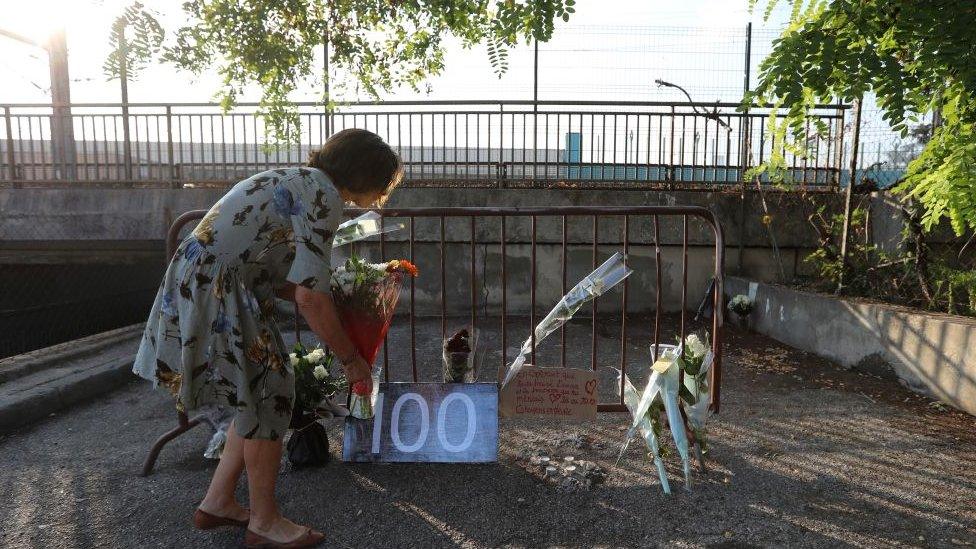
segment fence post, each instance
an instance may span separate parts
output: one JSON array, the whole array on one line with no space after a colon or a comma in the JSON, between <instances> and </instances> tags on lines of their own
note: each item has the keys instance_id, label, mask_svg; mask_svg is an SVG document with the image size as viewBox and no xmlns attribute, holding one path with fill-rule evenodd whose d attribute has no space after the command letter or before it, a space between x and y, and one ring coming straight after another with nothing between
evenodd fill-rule
<instances>
[{"instance_id":1,"label":"fence post","mask_svg":"<svg viewBox=\"0 0 976 549\"><path fill-rule=\"evenodd\" d=\"M12 120L10 114L10 106L4 106L4 114L6 130L7 152L7 157L8 171L11 182L16 182L17 176L17 172L15 163L14 144L12 129ZM19 188L18 184L14 183L14 188Z\"/></svg>"},{"instance_id":2,"label":"fence post","mask_svg":"<svg viewBox=\"0 0 976 549\"><path fill-rule=\"evenodd\" d=\"M669 152L669 169L667 175L668 184L667 188L670 190L674 190L675 175L674 156L675 126L676 109L674 105L671 106L670 129ZM601 175L603 169L601 167Z\"/></svg>"},{"instance_id":3,"label":"fence post","mask_svg":"<svg viewBox=\"0 0 976 549\"><path fill-rule=\"evenodd\" d=\"M175 164L174 151L174 144L172 132L172 109L171 105L167 105L165 109L167 136L167 154L169 170L169 176L172 188L179 188Z\"/></svg>"},{"instance_id":4,"label":"fence post","mask_svg":"<svg viewBox=\"0 0 976 549\"><path fill-rule=\"evenodd\" d=\"M845 204L841 248L841 270L837 290L838 294L842 293L848 268L848 247L853 200L853 188L856 183L856 172L858 160L859 139L863 94L854 101L854 120L853 137L850 164L850 175L845 196Z\"/></svg>"},{"instance_id":5,"label":"fence post","mask_svg":"<svg viewBox=\"0 0 976 549\"><path fill-rule=\"evenodd\" d=\"M504 103L499 102L499 109L500 116L499 121L499 157L496 169L496 176L498 179L498 188L505 188L506 168L504 160ZM513 143L513 155L514 153L514 141ZM489 136L489 143L490 141L490 134Z\"/></svg>"}]
</instances>

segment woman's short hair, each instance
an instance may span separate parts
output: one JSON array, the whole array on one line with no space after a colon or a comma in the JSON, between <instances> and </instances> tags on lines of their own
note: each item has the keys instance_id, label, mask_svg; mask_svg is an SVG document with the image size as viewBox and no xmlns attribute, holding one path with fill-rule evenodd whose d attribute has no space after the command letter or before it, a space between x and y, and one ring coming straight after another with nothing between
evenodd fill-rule
<instances>
[{"instance_id":1,"label":"woman's short hair","mask_svg":"<svg viewBox=\"0 0 976 549\"><path fill-rule=\"evenodd\" d=\"M338 132L329 138L321 148L310 153L307 165L325 171L337 187L356 194L375 193L386 195L402 180L403 170L399 155L374 132L356 128L349 128Z\"/></svg>"}]
</instances>

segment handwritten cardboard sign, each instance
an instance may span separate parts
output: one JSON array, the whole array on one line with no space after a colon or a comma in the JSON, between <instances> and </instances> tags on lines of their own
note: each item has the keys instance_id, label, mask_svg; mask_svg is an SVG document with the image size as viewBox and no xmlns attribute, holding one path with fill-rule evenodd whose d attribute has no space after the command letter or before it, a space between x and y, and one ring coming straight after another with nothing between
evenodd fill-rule
<instances>
[{"instance_id":1,"label":"handwritten cardboard sign","mask_svg":"<svg viewBox=\"0 0 976 549\"><path fill-rule=\"evenodd\" d=\"M494 383L382 383L374 409L375 415L370 421L348 417L345 424L343 447L343 460L357 462L427 462L484 463L497 461L498 447L498 386Z\"/></svg>"},{"instance_id":2,"label":"handwritten cardboard sign","mask_svg":"<svg viewBox=\"0 0 976 549\"><path fill-rule=\"evenodd\" d=\"M502 391L500 398L500 412L503 417L541 417L557 419L592 419L596 417L598 399L597 392L598 381L596 371L566 368L545 368L525 365L517 375Z\"/></svg>"}]
</instances>

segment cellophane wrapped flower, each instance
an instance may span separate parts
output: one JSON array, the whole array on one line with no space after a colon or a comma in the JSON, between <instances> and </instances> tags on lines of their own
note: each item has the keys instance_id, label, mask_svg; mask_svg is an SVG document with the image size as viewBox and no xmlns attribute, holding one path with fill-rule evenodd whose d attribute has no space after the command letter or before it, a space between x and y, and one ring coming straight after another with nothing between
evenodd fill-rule
<instances>
[{"instance_id":1,"label":"cellophane wrapped flower","mask_svg":"<svg viewBox=\"0 0 976 549\"><path fill-rule=\"evenodd\" d=\"M536 346L545 338L570 320L582 306L605 293L628 277L633 271L626 263L626 256L618 251L600 266L576 284L534 328L534 337ZM532 340L530 336L523 344L518 355L510 366L502 383L502 388L512 381L524 365L532 349Z\"/></svg>"},{"instance_id":2,"label":"cellophane wrapped flower","mask_svg":"<svg viewBox=\"0 0 976 549\"><path fill-rule=\"evenodd\" d=\"M690 488L689 446L680 410L679 397L679 385L681 354L681 348L675 345L651 344L651 353L657 357L644 390L636 404L626 404L634 417L620 452L621 458L634 434L642 433L662 477L664 468L659 464L662 449L658 444L663 432L661 421L662 412L666 417L676 449L681 458L686 487ZM667 494L669 488L666 481L662 480L662 486Z\"/></svg>"},{"instance_id":3,"label":"cellophane wrapped flower","mask_svg":"<svg viewBox=\"0 0 976 549\"><path fill-rule=\"evenodd\" d=\"M296 396L295 401L295 408L296 412L314 414L323 401L332 397L338 392L347 389L348 383L340 368L335 356L331 352L318 347L309 351L299 342L289 356L294 371Z\"/></svg>"},{"instance_id":4,"label":"cellophane wrapped flower","mask_svg":"<svg viewBox=\"0 0 976 549\"><path fill-rule=\"evenodd\" d=\"M728 309L732 312L742 317L748 316L752 312L754 304L752 299L750 299L747 295L741 294L737 294L728 302Z\"/></svg>"},{"instance_id":5,"label":"cellophane wrapped flower","mask_svg":"<svg viewBox=\"0 0 976 549\"><path fill-rule=\"evenodd\" d=\"M704 451L706 444L706 422L709 414L710 398L710 390L708 379L714 356L707 335L703 339L694 333L688 335L682 345L682 354L681 367L684 374L680 393L682 404L690 426L698 444L698 451Z\"/></svg>"},{"instance_id":6,"label":"cellophane wrapped flower","mask_svg":"<svg viewBox=\"0 0 976 549\"><path fill-rule=\"evenodd\" d=\"M353 384L351 392L350 407L350 415L355 418L367 420L373 418L374 413L373 406L373 391L370 390L369 384L362 380Z\"/></svg>"},{"instance_id":7,"label":"cellophane wrapped flower","mask_svg":"<svg viewBox=\"0 0 976 549\"><path fill-rule=\"evenodd\" d=\"M417 268L407 260L394 260L383 263L370 263L354 255L342 265L333 271L331 282L332 295L342 323L360 354L368 363L373 364L388 330L399 298L403 275L418 276Z\"/></svg>"},{"instance_id":8,"label":"cellophane wrapped flower","mask_svg":"<svg viewBox=\"0 0 976 549\"><path fill-rule=\"evenodd\" d=\"M347 244L360 241L378 235L398 231L404 228L404 224L397 224L385 226L381 214L374 211L370 211L361 215L354 219L349 220L339 225L334 235L333 244L333 248L337 248Z\"/></svg>"}]
</instances>

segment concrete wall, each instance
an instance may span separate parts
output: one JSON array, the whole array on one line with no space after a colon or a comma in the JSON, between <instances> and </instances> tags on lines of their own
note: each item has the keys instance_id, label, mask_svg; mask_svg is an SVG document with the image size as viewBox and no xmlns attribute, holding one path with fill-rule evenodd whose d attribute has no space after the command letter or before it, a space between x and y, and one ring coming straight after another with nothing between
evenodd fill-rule
<instances>
[{"instance_id":1,"label":"concrete wall","mask_svg":"<svg viewBox=\"0 0 976 549\"><path fill-rule=\"evenodd\" d=\"M51 250L62 257L71 257L70 245L51 243L80 242L91 249L125 247L130 253L157 248L169 223L185 210L209 208L221 195L223 190L206 188L188 189L36 188L18 189L0 188L0 263L9 262L11 250L24 250L32 253L15 254L17 262L38 260ZM759 198L751 194L746 201L744 222L740 221L742 206L737 193L627 190L410 188L397 190L390 202L390 207L440 206L700 205L711 209L722 223L725 233L729 265L736 268L740 241L744 246L742 261L745 273L765 279L779 270L773 263L770 237L761 222L762 208ZM815 236L806 223L805 217L814 207L795 195L767 193L777 239L788 278L799 267L804 254L816 245ZM572 220L569 239L590 242L592 229L585 220ZM620 241L621 225L617 224L600 225L601 242ZM677 224L662 223L662 242L680 244ZM710 244L707 234L692 224L690 242L693 246ZM527 223L509 230L510 241L528 241ZM824 195L817 200L833 208L840 208L839 195ZM647 224L631 226L631 235L649 237ZM540 226L540 237L558 238L558 232Z\"/></svg>"},{"instance_id":2,"label":"concrete wall","mask_svg":"<svg viewBox=\"0 0 976 549\"><path fill-rule=\"evenodd\" d=\"M811 352L849 367L857 367L869 370L888 367L912 390L935 397L972 414L976 411L976 319L921 311L890 305L849 300L757 282L754 290L756 306L750 319L755 330L796 348ZM725 286L727 296L750 293L750 280L729 276Z\"/></svg>"},{"instance_id":3,"label":"concrete wall","mask_svg":"<svg viewBox=\"0 0 976 549\"><path fill-rule=\"evenodd\" d=\"M221 189L89 189L34 189L0 189L0 264L72 263L141 264L157 275L163 267L163 235L174 218L184 211L207 208L222 195ZM623 190L407 188L394 193L390 207L452 206L699 205L714 211L725 231L726 271L735 271L741 260L744 273L762 280L775 280L781 271L761 217L761 203L752 195L747 202L745 223L738 222L743 210L737 193L630 191ZM630 221L630 263L637 271L628 283L628 309L634 311L652 311L659 290L665 310L677 310L681 307L682 265L682 217L659 217L662 264L661 289L656 286L652 219L633 217ZM783 270L788 278L803 269L802 257L816 246L803 214L813 206L794 195L780 195L769 204L776 209L774 220ZM475 226L475 301L487 314L501 309L500 221L496 218L479 218ZM447 219L446 231L447 301L449 312L465 313L471 304L471 228L469 219ZM542 217L537 222L537 307L544 312L562 295L562 219ZM437 219L417 219L415 226L415 257L425 273L416 283L419 312L440 312L440 227ZM513 218L507 222L508 311L529 312L531 219ZM691 217L688 228L687 307L698 307L714 270L714 239L711 228ZM591 217L567 218L567 283L570 287L593 268L593 221ZM623 247L623 221L620 217L601 219L598 226L598 264ZM387 257L408 255L406 231L391 236L385 253ZM600 312L618 311L622 305L620 295L601 300ZM376 244L358 247L359 254L380 257ZM834 195L822 196L831 207L841 204Z\"/></svg>"}]
</instances>

